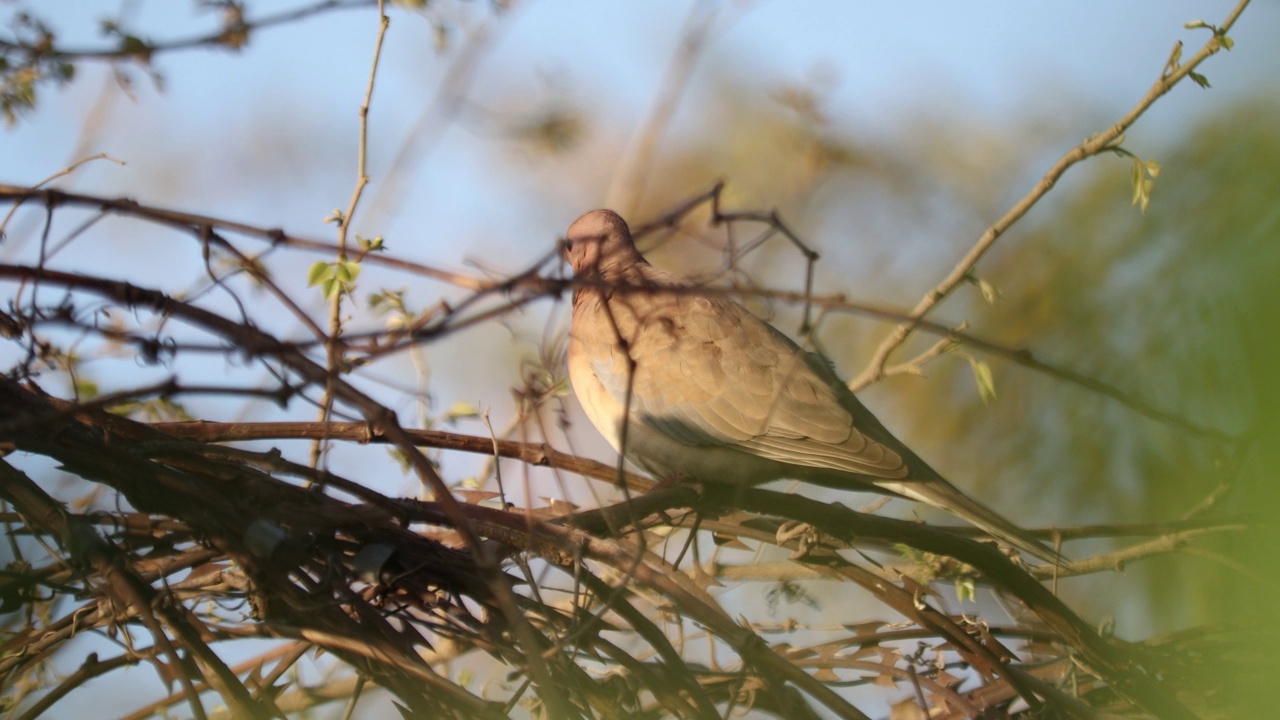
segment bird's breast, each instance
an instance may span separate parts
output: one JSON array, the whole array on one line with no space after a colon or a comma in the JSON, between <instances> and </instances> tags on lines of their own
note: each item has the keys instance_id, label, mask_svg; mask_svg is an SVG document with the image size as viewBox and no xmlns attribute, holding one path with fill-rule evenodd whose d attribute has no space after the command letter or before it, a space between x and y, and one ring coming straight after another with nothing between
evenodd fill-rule
<instances>
[{"instance_id":1,"label":"bird's breast","mask_svg":"<svg viewBox=\"0 0 1280 720\"><path fill-rule=\"evenodd\" d=\"M609 360L616 351L616 341L611 338L603 338L587 329L599 327L599 318L589 316L603 312L597 293L580 293L575 299L574 316L570 334L567 359L570 380L579 402L588 418L615 450L620 450L620 429L625 410L622 404L606 386L598 374L596 368L599 362Z\"/></svg>"}]
</instances>

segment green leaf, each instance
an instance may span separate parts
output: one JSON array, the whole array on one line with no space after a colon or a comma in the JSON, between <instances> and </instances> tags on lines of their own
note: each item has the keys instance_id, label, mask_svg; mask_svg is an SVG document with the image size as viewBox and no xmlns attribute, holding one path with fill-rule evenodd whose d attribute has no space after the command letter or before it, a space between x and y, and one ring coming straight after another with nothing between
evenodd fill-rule
<instances>
[{"instance_id":1,"label":"green leaf","mask_svg":"<svg viewBox=\"0 0 1280 720\"><path fill-rule=\"evenodd\" d=\"M1220 42L1223 48L1230 52L1234 48L1234 40L1225 34L1220 37Z\"/></svg>"},{"instance_id":2,"label":"green leaf","mask_svg":"<svg viewBox=\"0 0 1280 720\"><path fill-rule=\"evenodd\" d=\"M965 276L965 281L977 286L982 296L987 303L994 305L998 300L1001 294L994 286L971 272Z\"/></svg>"},{"instance_id":3,"label":"green leaf","mask_svg":"<svg viewBox=\"0 0 1280 720\"><path fill-rule=\"evenodd\" d=\"M307 287L314 286L331 274L331 265L323 261L317 261L310 266L307 276Z\"/></svg>"},{"instance_id":4,"label":"green leaf","mask_svg":"<svg viewBox=\"0 0 1280 720\"><path fill-rule=\"evenodd\" d=\"M1201 87L1207 89L1211 87L1209 82L1206 77L1193 71L1188 73L1188 76Z\"/></svg>"},{"instance_id":5,"label":"green leaf","mask_svg":"<svg viewBox=\"0 0 1280 720\"><path fill-rule=\"evenodd\" d=\"M995 305L1000 296L999 291L990 283L980 277L977 281L978 286L984 300L990 305Z\"/></svg>"},{"instance_id":6,"label":"green leaf","mask_svg":"<svg viewBox=\"0 0 1280 720\"><path fill-rule=\"evenodd\" d=\"M1190 21L1184 24L1184 29L1196 29L1201 28L1210 27L1209 24L1202 20L1197 19L1197 20Z\"/></svg>"},{"instance_id":7,"label":"green leaf","mask_svg":"<svg viewBox=\"0 0 1280 720\"><path fill-rule=\"evenodd\" d=\"M318 261L309 268L307 279L308 286L320 285L323 294L326 299L332 299L340 293L350 292L353 283L360 271L359 263L352 261L344 261L329 263Z\"/></svg>"},{"instance_id":8,"label":"green leaf","mask_svg":"<svg viewBox=\"0 0 1280 720\"><path fill-rule=\"evenodd\" d=\"M403 472L407 473L411 468L412 466L404 452L398 448L388 448L387 451L390 457L397 462Z\"/></svg>"},{"instance_id":9,"label":"green leaf","mask_svg":"<svg viewBox=\"0 0 1280 720\"><path fill-rule=\"evenodd\" d=\"M100 391L98 384L90 380L83 378L77 378L74 384L75 391L78 399L82 401L92 399L98 396Z\"/></svg>"},{"instance_id":10,"label":"green leaf","mask_svg":"<svg viewBox=\"0 0 1280 720\"><path fill-rule=\"evenodd\" d=\"M328 300L332 300L341 291L342 285L335 279L330 278L324 281L321 286L323 296Z\"/></svg>"},{"instance_id":11,"label":"green leaf","mask_svg":"<svg viewBox=\"0 0 1280 720\"><path fill-rule=\"evenodd\" d=\"M354 261L346 261L339 264L338 279L345 283L352 283L356 280L360 273L361 267L359 263Z\"/></svg>"},{"instance_id":12,"label":"green leaf","mask_svg":"<svg viewBox=\"0 0 1280 720\"><path fill-rule=\"evenodd\" d=\"M124 35L121 39L120 47L122 51L129 53L139 53L144 54L150 51L150 47L145 41L138 37L131 35Z\"/></svg>"},{"instance_id":13,"label":"green leaf","mask_svg":"<svg viewBox=\"0 0 1280 720\"><path fill-rule=\"evenodd\" d=\"M379 314L396 313L397 316L406 316L408 312L404 304L404 290L390 290L383 288L370 294L368 301L370 309Z\"/></svg>"},{"instance_id":14,"label":"green leaf","mask_svg":"<svg viewBox=\"0 0 1280 720\"><path fill-rule=\"evenodd\" d=\"M449 409L444 413L443 419L447 422L451 423L464 418L472 418L480 416L480 409L473 404L462 401L458 401L451 405Z\"/></svg>"},{"instance_id":15,"label":"green leaf","mask_svg":"<svg viewBox=\"0 0 1280 720\"><path fill-rule=\"evenodd\" d=\"M1135 156L1132 159L1132 170L1131 175L1132 191L1131 205L1140 205L1141 212L1145 213L1149 204L1150 198L1154 185L1154 180L1159 174L1162 168L1156 161L1152 160L1143 161Z\"/></svg>"},{"instance_id":16,"label":"green leaf","mask_svg":"<svg viewBox=\"0 0 1280 720\"><path fill-rule=\"evenodd\" d=\"M358 235L356 237L358 246L365 252L376 252L387 250L382 235L371 239Z\"/></svg>"},{"instance_id":17,"label":"green leaf","mask_svg":"<svg viewBox=\"0 0 1280 720\"><path fill-rule=\"evenodd\" d=\"M1181 41L1177 41L1167 61L1162 77L1166 77L1179 68L1183 45Z\"/></svg>"},{"instance_id":18,"label":"green leaf","mask_svg":"<svg viewBox=\"0 0 1280 720\"><path fill-rule=\"evenodd\" d=\"M969 362L983 402L988 405L997 399L993 376L989 364L984 361L971 356L965 356Z\"/></svg>"}]
</instances>

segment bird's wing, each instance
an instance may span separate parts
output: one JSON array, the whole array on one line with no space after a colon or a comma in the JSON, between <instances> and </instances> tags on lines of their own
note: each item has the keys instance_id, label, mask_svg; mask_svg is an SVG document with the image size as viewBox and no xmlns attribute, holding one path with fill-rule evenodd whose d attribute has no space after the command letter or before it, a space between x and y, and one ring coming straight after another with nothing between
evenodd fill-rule
<instances>
[{"instance_id":1,"label":"bird's wing","mask_svg":"<svg viewBox=\"0 0 1280 720\"><path fill-rule=\"evenodd\" d=\"M732 300L702 294L657 291L616 294L608 302L609 332L627 341L609 353L594 353L592 367L606 389L621 403L625 403L632 359L635 368L630 390L631 417L687 445L723 445L775 461L810 468L897 479L909 474L902 454L856 429L844 387L835 387L828 376L798 346Z\"/></svg>"}]
</instances>

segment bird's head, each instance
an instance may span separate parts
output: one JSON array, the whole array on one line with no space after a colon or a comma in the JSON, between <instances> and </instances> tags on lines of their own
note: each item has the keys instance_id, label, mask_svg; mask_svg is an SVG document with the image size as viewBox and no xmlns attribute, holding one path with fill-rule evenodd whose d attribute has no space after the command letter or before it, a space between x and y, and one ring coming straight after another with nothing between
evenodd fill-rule
<instances>
[{"instance_id":1,"label":"bird's head","mask_svg":"<svg viewBox=\"0 0 1280 720\"><path fill-rule=\"evenodd\" d=\"M577 219L568 229L563 246L565 257L572 267L576 277L615 278L632 265L645 262L635 246L627 224L618 214L610 210L601 209L589 212Z\"/></svg>"}]
</instances>

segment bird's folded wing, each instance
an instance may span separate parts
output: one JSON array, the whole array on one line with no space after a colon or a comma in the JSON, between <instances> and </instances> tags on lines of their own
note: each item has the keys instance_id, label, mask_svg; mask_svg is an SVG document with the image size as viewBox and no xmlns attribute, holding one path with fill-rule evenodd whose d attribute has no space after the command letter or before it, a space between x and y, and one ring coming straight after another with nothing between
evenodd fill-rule
<instances>
[{"instance_id":1,"label":"bird's folded wing","mask_svg":"<svg viewBox=\"0 0 1280 720\"><path fill-rule=\"evenodd\" d=\"M889 478L903 478L908 472L902 455L860 432L831 382L794 343L732 301L693 294L656 292L650 295L632 295L610 301L616 332L627 341L623 346L609 342L609 352L593 351L592 366L605 387L620 403L625 402L630 366L622 347L636 364L630 399L631 418L688 445L722 445L786 464Z\"/></svg>"}]
</instances>

